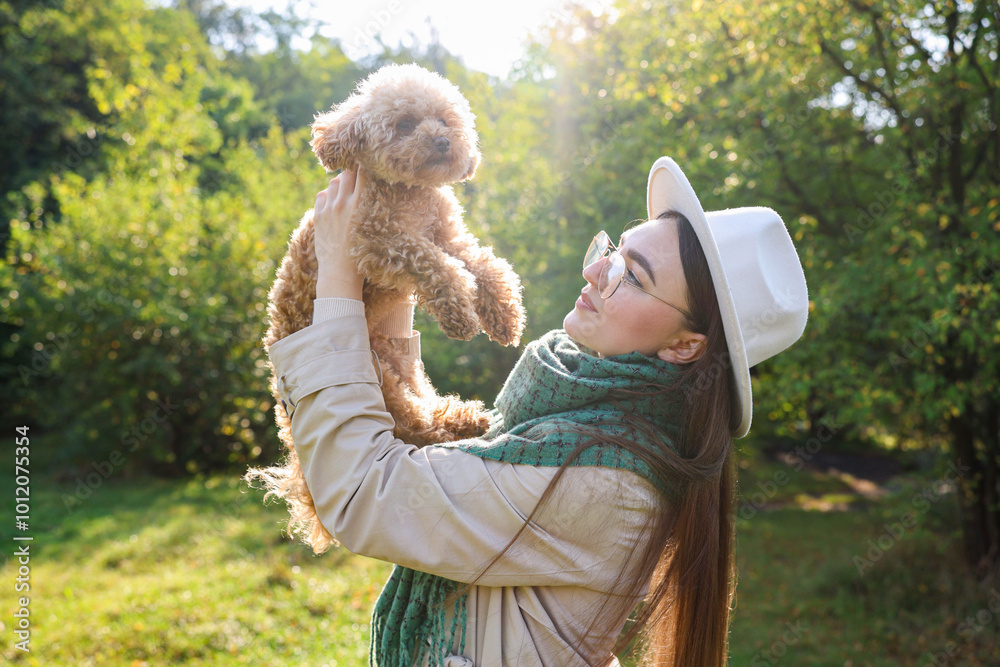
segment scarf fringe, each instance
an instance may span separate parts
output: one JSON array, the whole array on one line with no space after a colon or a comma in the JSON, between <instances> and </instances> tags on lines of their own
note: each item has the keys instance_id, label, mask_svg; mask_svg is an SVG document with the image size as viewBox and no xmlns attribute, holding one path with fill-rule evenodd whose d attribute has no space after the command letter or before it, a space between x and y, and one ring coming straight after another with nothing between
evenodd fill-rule
<instances>
[{"instance_id":1,"label":"scarf fringe","mask_svg":"<svg viewBox=\"0 0 1000 667\"><path fill-rule=\"evenodd\" d=\"M666 362L637 353L600 359L588 354L559 329L528 345L498 396L491 426L484 438L446 444L483 458L536 466L559 466L586 436L579 427L587 427L605 434L629 438L647 447L673 447L671 439L680 435L675 407L667 404L656 394L643 394L645 387L666 385L675 375L677 368ZM450 594L456 594L464 584L396 565L373 610L370 664L376 667L422 667L425 657L431 667L443 667L444 659L455 652L456 639L459 656L465 652L467 616L466 594L456 597L449 624L446 602ZM642 459L612 444L598 444L585 450L570 464L576 466L596 465L633 470L669 494L671 490L666 481L657 479ZM662 430L665 437L651 439L630 427L621 410L646 417ZM616 390L631 390L630 400L612 400Z\"/></svg>"},{"instance_id":2,"label":"scarf fringe","mask_svg":"<svg viewBox=\"0 0 1000 667\"><path fill-rule=\"evenodd\" d=\"M465 651L467 611L465 594L458 596L453 605L451 623L447 619L446 601L449 595L458 592L461 583L396 565L374 609L372 619L372 638L370 648L370 663L378 667L414 667L422 664L425 657L429 658L429 667L441 667L447 657L453 653L456 635L458 637L458 654Z\"/></svg>"}]
</instances>

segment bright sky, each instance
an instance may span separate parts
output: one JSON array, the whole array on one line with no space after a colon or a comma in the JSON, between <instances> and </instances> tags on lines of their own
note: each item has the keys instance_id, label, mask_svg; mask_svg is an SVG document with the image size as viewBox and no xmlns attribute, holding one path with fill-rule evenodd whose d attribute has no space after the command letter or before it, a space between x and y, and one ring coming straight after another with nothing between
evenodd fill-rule
<instances>
[{"instance_id":1,"label":"bright sky","mask_svg":"<svg viewBox=\"0 0 1000 667\"><path fill-rule=\"evenodd\" d=\"M438 31L440 42L452 53L461 57L467 67L498 76L505 76L512 65L523 53L527 38L541 26L552 22L566 12L563 0L357 0L300 0L292 3L297 9L297 14L324 23L322 34L340 39L345 52L352 60L379 51L375 38L379 36L389 46L415 43L427 44L430 40L431 26ZM271 8L282 12L290 0L229 0L231 5L249 6L258 12ZM586 0L581 3L592 9L610 6L612 0Z\"/></svg>"}]
</instances>

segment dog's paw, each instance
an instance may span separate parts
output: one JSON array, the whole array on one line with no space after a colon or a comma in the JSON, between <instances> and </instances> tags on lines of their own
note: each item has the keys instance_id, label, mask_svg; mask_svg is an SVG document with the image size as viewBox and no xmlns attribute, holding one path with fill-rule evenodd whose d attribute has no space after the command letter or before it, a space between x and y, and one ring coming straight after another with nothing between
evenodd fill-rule
<instances>
[{"instance_id":1,"label":"dog's paw","mask_svg":"<svg viewBox=\"0 0 1000 667\"><path fill-rule=\"evenodd\" d=\"M475 304L468 294L461 292L426 301L425 306L427 311L438 323L439 327L450 339L469 340L480 332L480 321L475 309Z\"/></svg>"},{"instance_id":2,"label":"dog's paw","mask_svg":"<svg viewBox=\"0 0 1000 667\"><path fill-rule=\"evenodd\" d=\"M482 436L488 429L490 425L489 413L485 411L481 401L460 399L455 396L450 395L439 397L438 402L434 407L432 419L433 423L439 430L438 436L441 442L449 442L457 440Z\"/></svg>"},{"instance_id":3,"label":"dog's paw","mask_svg":"<svg viewBox=\"0 0 1000 667\"><path fill-rule=\"evenodd\" d=\"M450 311L446 312L442 312L438 318L439 327L445 335L452 339L463 340L469 340L479 333L480 329L480 322L478 317L474 313L466 311Z\"/></svg>"},{"instance_id":4,"label":"dog's paw","mask_svg":"<svg viewBox=\"0 0 1000 667\"><path fill-rule=\"evenodd\" d=\"M482 328L491 340L505 346L518 344L525 325L525 316L522 304L518 301L490 301L480 302L479 316Z\"/></svg>"},{"instance_id":5,"label":"dog's paw","mask_svg":"<svg viewBox=\"0 0 1000 667\"><path fill-rule=\"evenodd\" d=\"M463 439L479 437L486 433L490 426L490 418L485 412L481 414L465 423L456 433L459 439Z\"/></svg>"}]
</instances>

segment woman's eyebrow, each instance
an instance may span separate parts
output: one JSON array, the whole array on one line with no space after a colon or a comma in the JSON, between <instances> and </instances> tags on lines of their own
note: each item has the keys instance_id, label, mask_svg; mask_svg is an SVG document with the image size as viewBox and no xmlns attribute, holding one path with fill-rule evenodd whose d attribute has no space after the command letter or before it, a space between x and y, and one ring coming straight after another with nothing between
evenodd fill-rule
<instances>
[{"instance_id":1,"label":"woman's eyebrow","mask_svg":"<svg viewBox=\"0 0 1000 667\"><path fill-rule=\"evenodd\" d=\"M629 249L624 253L642 268L649 277L654 286L655 284L655 278L650 264L646 258L635 250Z\"/></svg>"}]
</instances>

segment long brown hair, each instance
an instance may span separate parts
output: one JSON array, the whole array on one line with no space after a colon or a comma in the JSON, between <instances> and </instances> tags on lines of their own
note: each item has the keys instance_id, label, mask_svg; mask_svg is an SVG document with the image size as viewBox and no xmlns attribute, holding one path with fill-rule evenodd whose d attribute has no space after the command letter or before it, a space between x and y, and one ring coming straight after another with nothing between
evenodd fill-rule
<instances>
[{"instance_id":1,"label":"long brown hair","mask_svg":"<svg viewBox=\"0 0 1000 667\"><path fill-rule=\"evenodd\" d=\"M656 220L674 220L677 224L681 261L687 285L690 319L684 323L689 330L705 335L705 350L697 360L682 366L676 381L641 392L661 395L664 408L684 411L682 437L674 446L652 451L632 441L597 430L587 432L593 437L579 444L561 466L522 527L505 548L482 569L480 577L507 552L550 497L562 474L580 453L596 443L613 443L643 459L659 479L668 480L680 490L680 499L670 503L664 497L650 518L646 546L625 560L644 564L630 582L624 565L613 589L622 594L609 595L594 617L594 624L605 618L623 618L631 609L616 606L631 603L648 582L648 593L634 610L613 649L617 654L638 654L642 665L673 665L681 667L717 667L727 662L730 612L735 592L735 512L736 478L732 450L738 412L732 403L735 393L723 324L708 263L688 218L673 209L660 212ZM597 645L607 634L592 624L577 651L605 663L608 647ZM622 418L644 433L656 433L656 426L623 407ZM476 584L477 578L455 594L460 595ZM624 406L630 393L617 392Z\"/></svg>"},{"instance_id":2,"label":"long brown hair","mask_svg":"<svg viewBox=\"0 0 1000 667\"><path fill-rule=\"evenodd\" d=\"M668 449L658 467L659 474L685 480L685 494L670 516L654 519L648 553L651 559L659 551L648 594L619 645L640 636L644 664L656 665L672 664L687 667L715 667L727 661L730 612L735 592L735 504L736 484L732 435L739 412L734 408L729 356L721 315L708 264L697 237L688 219L677 211L667 210L656 217L677 221L681 259L688 290L688 302L692 317L688 329L706 336L705 350L699 359L683 367L685 423L678 461Z\"/></svg>"}]
</instances>

